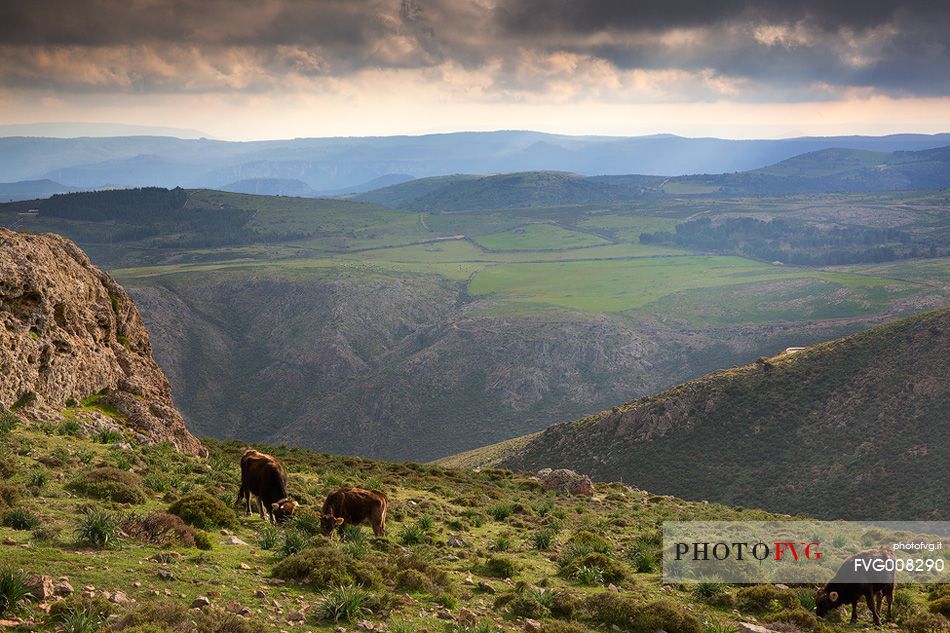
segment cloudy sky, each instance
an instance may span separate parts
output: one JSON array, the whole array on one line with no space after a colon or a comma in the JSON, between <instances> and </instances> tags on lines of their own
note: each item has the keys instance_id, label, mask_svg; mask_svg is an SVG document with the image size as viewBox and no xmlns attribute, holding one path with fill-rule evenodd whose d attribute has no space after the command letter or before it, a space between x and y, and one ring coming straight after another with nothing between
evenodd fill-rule
<instances>
[{"instance_id":1,"label":"cloudy sky","mask_svg":"<svg viewBox=\"0 0 950 633\"><path fill-rule=\"evenodd\" d=\"M415 133L460 130L527 129L578 134L644 134L664 132L743 138L822 134L950 131L950 3L945 0L890 2L875 0L797 1L631 0L217 0L0 0L0 124L51 121L103 121L200 129L215 137L234 139Z\"/></svg>"}]
</instances>

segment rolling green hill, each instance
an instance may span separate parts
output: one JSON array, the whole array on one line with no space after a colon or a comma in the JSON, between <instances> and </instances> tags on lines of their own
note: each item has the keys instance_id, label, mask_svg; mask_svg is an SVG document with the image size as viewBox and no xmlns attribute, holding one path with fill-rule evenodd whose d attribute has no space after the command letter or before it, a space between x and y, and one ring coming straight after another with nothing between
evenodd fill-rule
<instances>
[{"instance_id":1,"label":"rolling green hill","mask_svg":"<svg viewBox=\"0 0 950 633\"><path fill-rule=\"evenodd\" d=\"M901 151L889 153L850 149L826 149L794 157L768 167L731 174L679 177L670 179L663 187L671 193L684 193L686 187L708 187L707 191L730 195L741 194L769 195L814 192L858 192L950 188L950 146L913 152Z\"/></svg>"},{"instance_id":2,"label":"rolling green hill","mask_svg":"<svg viewBox=\"0 0 950 633\"><path fill-rule=\"evenodd\" d=\"M427 211L458 211L604 203L639 198L647 192L650 185L660 182L662 178L649 176L585 177L567 172L523 172L483 176L456 176L421 179L355 196L354 199L400 209Z\"/></svg>"},{"instance_id":3,"label":"rolling green hill","mask_svg":"<svg viewBox=\"0 0 950 633\"><path fill-rule=\"evenodd\" d=\"M872 520L926 518L946 521L950 496L950 445L944 440L950 433L950 308L892 322L848 337L711 374L660 393L573 422L556 425L530 439L490 447L445 461L457 465L483 461L515 468L570 467L607 480L621 480L662 493L829 517Z\"/></svg>"}]
</instances>

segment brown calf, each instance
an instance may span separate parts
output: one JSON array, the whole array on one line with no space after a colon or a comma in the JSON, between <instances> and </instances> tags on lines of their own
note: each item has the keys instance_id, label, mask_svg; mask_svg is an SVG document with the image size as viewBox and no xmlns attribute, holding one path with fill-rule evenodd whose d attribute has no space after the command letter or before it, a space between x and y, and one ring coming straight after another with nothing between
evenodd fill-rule
<instances>
[{"instance_id":1,"label":"brown calf","mask_svg":"<svg viewBox=\"0 0 950 633\"><path fill-rule=\"evenodd\" d=\"M331 492L328 496L323 506L321 518L321 526L325 535L329 536L335 527L342 533L344 524L357 525L368 522L371 526L375 535L379 537L384 536L388 501L385 495L381 492L349 487L344 487Z\"/></svg>"},{"instance_id":2,"label":"brown calf","mask_svg":"<svg viewBox=\"0 0 950 633\"><path fill-rule=\"evenodd\" d=\"M241 485L236 502L244 501L246 515L251 515L251 495L257 497L261 518L273 522L281 522L291 517L299 503L287 499L287 478L283 467L278 460L271 456L248 448L241 458Z\"/></svg>"}]
</instances>

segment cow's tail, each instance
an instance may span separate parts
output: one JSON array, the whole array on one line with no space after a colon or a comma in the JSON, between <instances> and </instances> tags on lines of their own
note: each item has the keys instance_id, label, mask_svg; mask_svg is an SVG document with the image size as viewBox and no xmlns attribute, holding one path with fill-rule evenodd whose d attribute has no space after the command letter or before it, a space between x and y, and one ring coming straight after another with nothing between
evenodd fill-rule
<instances>
[{"instance_id":1,"label":"cow's tail","mask_svg":"<svg viewBox=\"0 0 950 633\"><path fill-rule=\"evenodd\" d=\"M246 496L243 481L240 487L238 493L235 503L235 505L242 503L245 499Z\"/></svg>"}]
</instances>

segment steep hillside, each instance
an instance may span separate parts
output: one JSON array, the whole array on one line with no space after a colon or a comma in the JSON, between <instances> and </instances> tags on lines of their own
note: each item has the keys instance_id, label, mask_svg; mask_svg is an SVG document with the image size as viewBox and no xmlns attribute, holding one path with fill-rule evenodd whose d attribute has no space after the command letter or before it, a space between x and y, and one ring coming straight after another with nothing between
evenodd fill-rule
<instances>
[{"instance_id":1,"label":"steep hillside","mask_svg":"<svg viewBox=\"0 0 950 633\"><path fill-rule=\"evenodd\" d=\"M948 519L950 445L944 440L950 433L950 308L904 319L837 340L709 375L651 397L643 398L575 422L556 425L526 442L490 447L448 463L470 463L478 458L512 468L572 467L602 479L620 479L661 493L840 518L880 519Z\"/></svg>"},{"instance_id":2,"label":"steep hillside","mask_svg":"<svg viewBox=\"0 0 950 633\"><path fill-rule=\"evenodd\" d=\"M260 195L310 197L317 193L304 182L297 179L265 178L256 178L236 181L220 187L222 191Z\"/></svg>"},{"instance_id":3,"label":"steep hillside","mask_svg":"<svg viewBox=\"0 0 950 633\"><path fill-rule=\"evenodd\" d=\"M172 402L170 385L153 359L151 345L144 324L130 297L110 276L96 268L76 245L56 235L33 236L0 229L0 376L0 406L27 418L55 421L65 418L84 420L94 427L108 427L118 420L132 428L139 439L152 442L170 442L185 452L200 453L204 449L188 431Z\"/></svg>"}]
</instances>

